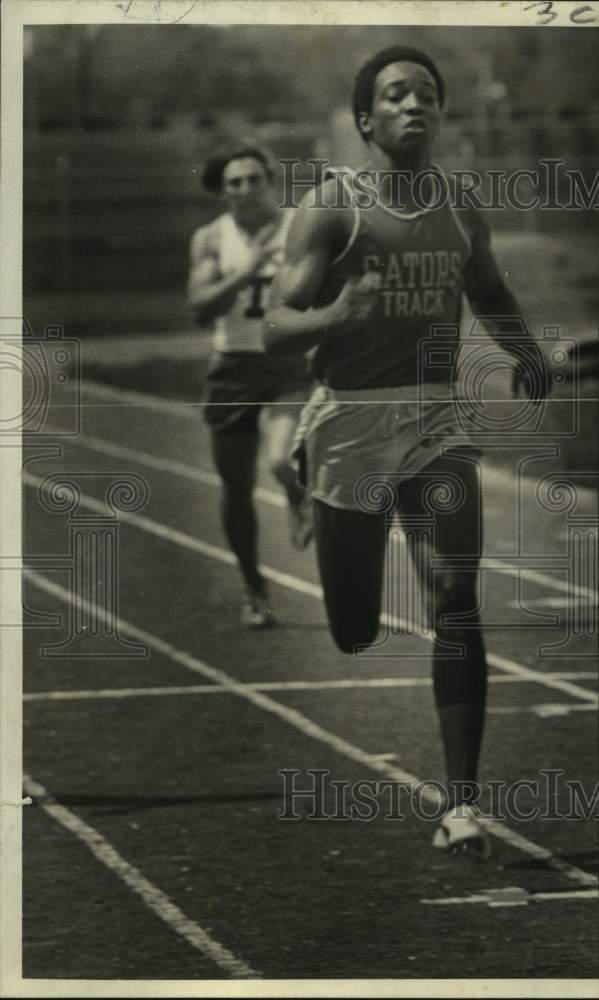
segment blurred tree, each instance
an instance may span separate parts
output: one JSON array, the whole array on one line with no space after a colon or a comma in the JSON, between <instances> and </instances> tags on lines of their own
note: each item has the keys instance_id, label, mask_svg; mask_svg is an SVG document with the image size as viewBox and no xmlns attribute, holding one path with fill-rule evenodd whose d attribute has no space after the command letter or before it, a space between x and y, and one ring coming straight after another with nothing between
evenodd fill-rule
<instances>
[{"instance_id":1,"label":"blurred tree","mask_svg":"<svg viewBox=\"0 0 599 1000\"><path fill-rule=\"evenodd\" d=\"M91 115L99 122L137 122L143 107L150 119L179 110L197 112L198 119L216 119L223 111L234 110L254 120L326 121L333 109L348 106L353 79L360 64L377 49L397 43L421 46L438 60L447 82L449 112L462 116L485 115L488 88L503 83L507 105L514 110L529 113L587 110L599 100L594 33L565 30L456 28L361 26L284 26L244 25L225 27L178 25L93 26L93 32L80 25L58 25L33 27L32 52L28 62L27 99L36 106L35 119L43 123L79 124Z\"/></svg>"}]
</instances>

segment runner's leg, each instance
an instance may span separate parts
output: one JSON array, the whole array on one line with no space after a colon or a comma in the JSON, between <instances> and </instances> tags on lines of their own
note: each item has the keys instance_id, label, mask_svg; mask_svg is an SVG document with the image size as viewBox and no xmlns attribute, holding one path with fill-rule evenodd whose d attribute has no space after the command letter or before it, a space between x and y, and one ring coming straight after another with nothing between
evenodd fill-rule
<instances>
[{"instance_id":1,"label":"runner's leg","mask_svg":"<svg viewBox=\"0 0 599 1000\"><path fill-rule=\"evenodd\" d=\"M241 572L248 588L253 591L263 591L264 581L258 569L257 544L257 521L252 495L255 482L256 466L259 439L258 430L221 430L212 432L212 450L214 462L222 481L221 513L224 530L230 547L238 560Z\"/></svg>"},{"instance_id":2,"label":"runner's leg","mask_svg":"<svg viewBox=\"0 0 599 1000\"><path fill-rule=\"evenodd\" d=\"M401 485L400 506L404 520L419 514L430 515L432 501L435 519L434 551L423 537L412 542L413 556L419 571L431 622L435 630L433 661L433 684L446 760L450 805L475 799L479 759L484 725L487 679L485 652L480 623L477 596L478 566L482 545L482 516L478 466L475 460L441 457L424 470L426 478L419 476ZM446 481L449 493L462 494L456 503L433 504L431 488Z\"/></svg>"},{"instance_id":3,"label":"runner's leg","mask_svg":"<svg viewBox=\"0 0 599 1000\"><path fill-rule=\"evenodd\" d=\"M381 606L382 582L387 533L384 516L351 510L338 509L318 500L314 500L314 528L318 563L330 628L336 644L343 652L352 653L357 645L371 644L377 636Z\"/></svg>"},{"instance_id":4,"label":"runner's leg","mask_svg":"<svg viewBox=\"0 0 599 1000\"><path fill-rule=\"evenodd\" d=\"M300 504L304 498L305 493L298 480L297 474L291 462L291 448L301 409L301 404L278 402L268 407L268 458L271 472L284 488L290 505L294 506Z\"/></svg>"},{"instance_id":5,"label":"runner's leg","mask_svg":"<svg viewBox=\"0 0 599 1000\"><path fill-rule=\"evenodd\" d=\"M268 408L269 431L268 436L269 463L272 473L282 485L286 493L288 502L289 532L292 543L297 549L304 549L313 537L312 510L311 501L299 481L298 474L291 461L291 453L293 441L303 402L299 401L279 401Z\"/></svg>"}]
</instances>

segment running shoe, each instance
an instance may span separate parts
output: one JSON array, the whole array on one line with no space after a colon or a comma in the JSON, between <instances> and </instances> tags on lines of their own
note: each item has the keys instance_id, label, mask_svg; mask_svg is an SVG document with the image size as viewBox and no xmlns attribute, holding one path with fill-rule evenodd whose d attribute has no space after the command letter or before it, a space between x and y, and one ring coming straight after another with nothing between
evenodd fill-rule
<instances>
[{"instance_id":1,"label":"running shoe","mask_svg":"<svg viewBox=\"0 0 599 1000\"><path fill-rule=\"evenodd\" d=\"M480 821L477 817L474 808L468 805L462 804L449 809L442 818L433 838L433 847L448 851L453 854L466 854L481 860L488 860L492 853L490 840Z\"/></svg>"},{"instance_id":2,"label":"running shoe","mask_svg":"<svg viewBox=\"0 0 599 1000\"><path fill-rule=\"evenodd\" d=\"M307 494L299 503L289 505L289 532L291 541L294 547L301 550L306 548L310 542L313 536L312 506L311 499Z\"/></svg>"},{"instance_id":3,"label":"running shoe","mask_svg":"<svg viewBox=\"0 0 599 1000\"><path fill-rule=\"evenodd\" d=\"M274 624L274 618L266 592L248 591L241 608L241 624L250 628L268 628Z\"/></svg>"}]
</instances>

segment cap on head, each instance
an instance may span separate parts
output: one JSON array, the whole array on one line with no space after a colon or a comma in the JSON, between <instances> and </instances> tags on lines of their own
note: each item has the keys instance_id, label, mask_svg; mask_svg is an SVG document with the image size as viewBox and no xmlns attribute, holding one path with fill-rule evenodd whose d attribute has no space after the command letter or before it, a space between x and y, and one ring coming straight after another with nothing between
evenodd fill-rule
<instances>
[{"instance_id":1,"label":"cap on head","mask_svg":"<svg viewBox=\"0 0 599 1000\"><path fill-rule=\"evenodd\" d=\"M214 194L220 193L222 189L223 175L225 169L231 161L246 158L253 158L261 163L270 182L274 179L276 171L275 163L269 151L255 143L248 141L221 150L207 160L202 171L201 180L204 188Z\"/></svg>"},{"instance_id":2,"label":"cap on head","mask_svg":"<svg viewBox=\"0 0 599 1000\"><path fill-rule=\"evenodd\" d=\"M361 134L360 121L360 113L372 111L375 81L378 74L385 66L395 62L410 62L418 64L426 68L434 79L438 93L439 105L443 107L445 96L445 88L443 79L434 61L422 51L410 47L398 46L393 46L378 52L365 63L358 72L354 84L352 104L353 112L356 125Z\"/></svg>"}]
</instances>

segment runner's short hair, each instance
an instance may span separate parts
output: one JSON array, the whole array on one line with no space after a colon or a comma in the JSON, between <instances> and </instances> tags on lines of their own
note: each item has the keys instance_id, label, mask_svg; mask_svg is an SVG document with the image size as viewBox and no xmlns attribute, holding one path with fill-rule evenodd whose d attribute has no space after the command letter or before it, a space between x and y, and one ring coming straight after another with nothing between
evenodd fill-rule
<instances>
[{"instance_id":1,"label":"runner's short hair","mask_svg":"<svg viewBox=\"0 0 599 1000\"><path fill-rule=\"evenodd\" d=\"M271 153L263 147L250 141L243 141L238 145L230 146L220 150L206 161L203 168L201 178L204 188L212 193L221 193L223 174L227 165L234 160L248 157L255 159L261 163L269 180L274 180L276 169L274 158Z\"/></svg>"},{"instance_id":2,"label":"runner's short hair","mask_svg":"<svg viewBox=\"0 0 599 1000\"><path fill-rule=\"evenodd\" d=\"M435 63L430 57L420 50L413 48L401 46L393 46L378 52L365 63L357 73L354 85L352 105L356 126L365 141L369 141L362 134L359 121L361 112L371 112L376 77L383 68L392 62L412 62L423 66L428 70L435 81L438 93L439 105L443 107L445 96L445 88L444 81Z\"/></svg>"}]
</instances>

